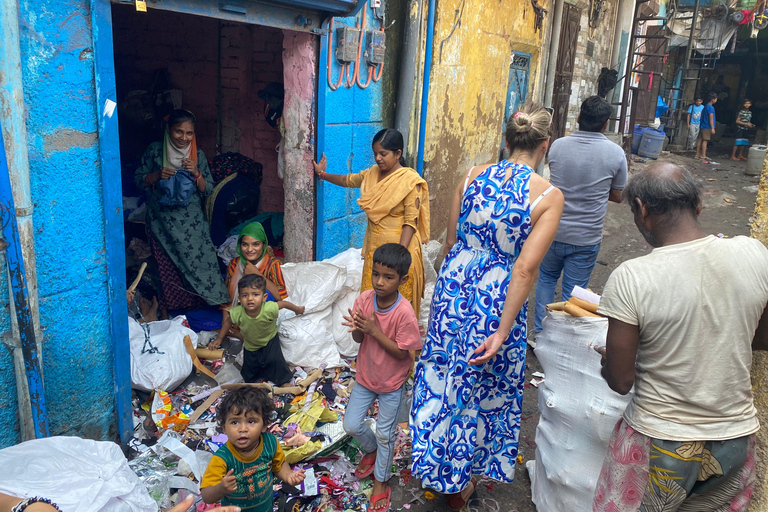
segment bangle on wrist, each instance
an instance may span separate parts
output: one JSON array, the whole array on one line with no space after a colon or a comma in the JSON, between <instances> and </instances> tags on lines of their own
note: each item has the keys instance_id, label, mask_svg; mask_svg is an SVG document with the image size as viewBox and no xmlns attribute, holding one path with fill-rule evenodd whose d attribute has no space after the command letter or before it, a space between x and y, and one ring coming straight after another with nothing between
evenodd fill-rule
<instances>
[{"instance_id":1,"label":"bangle on wrist","mask_svg":"<svg viewBox=\"0 0 768 512\"><path fill-rule=\"evenodd\" d=\"M320 176L319 174L319 179L324 181L324 179L325 171L321 171Z\"/></svg>"}]
</instances>

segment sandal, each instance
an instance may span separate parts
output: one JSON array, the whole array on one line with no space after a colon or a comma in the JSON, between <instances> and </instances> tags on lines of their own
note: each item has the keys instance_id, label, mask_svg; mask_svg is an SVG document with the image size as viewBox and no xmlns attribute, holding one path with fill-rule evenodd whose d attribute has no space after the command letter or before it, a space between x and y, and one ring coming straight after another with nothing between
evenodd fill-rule
<instances>
[{"instance_id":1,"label":"sandal","mask_svg":"<svg viewBox=\"0 0 768 512\"><path fill-rule=\"evenodd\" d=\"M369 477L373 473L375 466L376 456L376 452L372 452L363 456L354 474L359 479L363 479Z\"/></svg>"},{"instance_id":2,"label":"sandal","mask_svg":"<svg viewBox=\"0 0 768 512\"><path fill-rule=\"evenodd\" d=\"M387 512L390 508L391 488L387 487L387 491L370 497L369 502L371 506L370 510L373 512ZM382 500L386 500L384 507L376 507L375 504Z\"/></svg>"},{"instance_id":3,"label":"sandal","mask_svg":"<svg viewBox=\"0 0 768 512\"><path fill-rule=\"evenodd\" d=\"M454 511L459 511L465 506L477 488L478 482L474 475L467 487L461 491L461 492L447 495L448 507Z\"/></svg>"}]
</instances>

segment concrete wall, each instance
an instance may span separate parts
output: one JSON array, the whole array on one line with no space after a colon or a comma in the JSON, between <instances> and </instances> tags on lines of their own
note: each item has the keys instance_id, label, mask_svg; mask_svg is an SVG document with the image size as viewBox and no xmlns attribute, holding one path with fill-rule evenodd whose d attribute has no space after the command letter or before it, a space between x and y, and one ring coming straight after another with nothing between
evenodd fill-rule
<instances>
[{"instance_id":1,"label":"concrete wall","mask_svg":"<svg viewBox=\"0 0 768 512\"><path fill-rule=\"evenodd\" d=\"M345 174L358 172L374 164L371 146L372 137L385 126L385 120L392 117L394 110L394 102L384 102L384 84L395 79L394 73L385 71L379 82L372 81L365 90L354 84L350 89L343 86L334 91L329 88L327 76L319 76L319 88L323 96L324 110L318 114L323 121L324 144L318 151L324 151L328 161L328 173ZM324 182L318 182L317 190L318 200L317 259L324 259L352 247L361 247L367 224L366 216L356 203L360 190L343 188ZM364 13L366 17L367 29L380 27L368 4L356 18L335 18L335 26L348 25L353 27ZM336 59L331 58L331 74L334 84L338 81L340 66ZM363 66L361 80L364 84L367 80L367 67ZM333 52L337 48L333 37ZM387 53L391 51L388 41Z\"/></svg>"},{"instance_id":2,"label":"concrete wall","mask_svg":"<svg viewBox=\"0 0 768 512\"><path fill-rule=\"evenodd\" d=\"M110 335L101 177L98 152L92 42L89 2L82 0L65 2L21 0L19 4L21 56L32 198L34 202L33 216L43 356L46 398L50 431L54 435L68 434L97 439L116 438L114 399L115 383ZM16 409L2 407L0 447L18 442ZM1 386L0 405L14 405L9 394L13 369L4 349L0 359ZM0 305L8 311L7 284L3 281ZM5 338L8 334L8 321L5 317L0 324Z\"/></svg>"},{"instance_id":3,"label":"concrete wall","mask_svg":"<svg viewBox=\"0 0 768 512\"><path fill-rule=\"evenodd\" d=\"M474 165L497 160L502 138L502 128L512 50L531 54L531 73L529 79L529 99L534 99L537 81L544 75L539 65L543 42L550 16L545 16L542 30L534 30L534 11L530 1L519 0L507 2L492 0L439 0L437 4L430 85L424 164L424 174L430 186L431 228L432 238L444 238L451 195L461 175ZM551 10L550 2L539 2L542 6Z\"/></svg>"},{"instance_id":4,"label":"concrete wall","mask_svg":"<svg viewBox=\"0 0 768 512\"><path fill-rule=\"evenodd\" d=\"M113 10L118 99L123 100L130 90L151 88L155 69L168 68L173 87L183 90L183 106L196 114L198 145L210 160L219 153L234 151L254 159L264 166L259 211L284 211L283 183L277 173L278 156L275 149L281 138L279 131L267 123L264 114L264 102L256 94L270 82L283 82L282 31L271 27L219 21L215 19L152 9L147 13L137 13L132 5L114 5ZM121 155L124 163L140 158L147 144L160 136L144 129L138 133L121 120Z\"/></svg>"},{"instance_id":5,"label":"concrete wall","mask_svg":"<svg viewBox=\"0 0 768 512\"><path fill-rule=\"evenodd\" d=\"M754 493L749 508L749 512L762 512L768 509L768 432L765 427L768 423L768 354L764 350L753 353L752 372L752 382L754 399L760 422L763 427L757 434L757 476ZM768 246L768 155L764 162L754 212L755 219L752 224L751 231L751 236L761 241L764 245Z\"/></svg>"},{"instance_id":6,"label":"concrete wall","mask_svg":"<svg viewBox=\"0 0 768 512\"><path fill-rule=\"evenodd\" d=\"M587 97L597 94L598 90L598 85L597 81L602 67L611 67L611 61L613 46L613 41L617 12L618 0L604 0L604 14L593 37L590 37L590 30L588 22L590 2L585 0L580 0L574 3L581 9L582 15L575 59L568 118L566 124L566 135L578 130L576 119L579 113L581 104ZM619 77L623 76L623 71L619 71ZM588 55L588 45L592 55Z\"/></svg>"}]
</instances>

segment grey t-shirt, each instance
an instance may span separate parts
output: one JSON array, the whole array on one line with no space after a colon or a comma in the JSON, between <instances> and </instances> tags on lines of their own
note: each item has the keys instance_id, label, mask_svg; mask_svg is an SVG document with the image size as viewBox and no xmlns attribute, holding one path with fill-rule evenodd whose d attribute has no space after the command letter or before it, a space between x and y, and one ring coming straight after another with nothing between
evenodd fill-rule
<instances>
[{"instance_id":1,"label":"grey t-shirt","mask_svg":"<svg viewBox=\"0 0 768 512\"><path fill-rule=\"evenodd\" d=\"M603 222L606 213L609 194L611 189L623 190L627 180L627 163L623 149L599 132L578 131L569 136L560 138L552 144L549 154L550 182L562 191L565 200L563 213L555 239L559 242L579 246L595 245L601 243Z\"/></svg>"}]
</instances>

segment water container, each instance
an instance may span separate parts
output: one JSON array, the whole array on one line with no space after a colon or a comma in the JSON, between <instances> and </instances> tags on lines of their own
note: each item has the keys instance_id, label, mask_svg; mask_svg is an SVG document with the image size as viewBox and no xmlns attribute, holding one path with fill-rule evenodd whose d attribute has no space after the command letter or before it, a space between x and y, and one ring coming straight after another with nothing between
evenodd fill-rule
<instances>
[{"instance_id":1,"label":"water container","mask_svg":"<svg viewBox=\"0 0 768 512\"><path fill-rule=\"evenodd\" d=\"M759 176L762 171L763 165L766 155L766 145L753 145L749 150L748 155L747 168L744 174L751 176Z\"/></svg>"},{"instance_id":2,"label":"water container","mask_svg":"<svg viewBox=\"0 0 768 512\"><path fill-rule=\"evenodd\" d=\"M647 127L641 127L640 125L636 125L633 132L633 136L632 145L631 149L632 153L637 154L641 142L642 136L645 130L650 129Z\"/></svg>"},{"instance_id":3,"label":"water container","mask_svg":"<svg viewBox=\"0 0 768 512\"><path fill-rule=\"evenodd\" d=\"M657 159L661 153L665 137L664 131L659 131L648 129L644 131L638 150L638 156L653 159Z\"/></svg>"}]
</instances>

